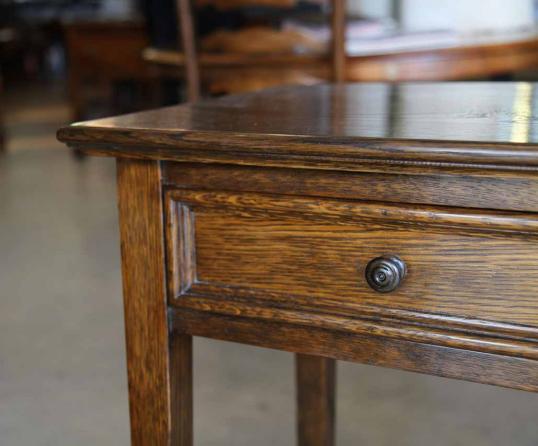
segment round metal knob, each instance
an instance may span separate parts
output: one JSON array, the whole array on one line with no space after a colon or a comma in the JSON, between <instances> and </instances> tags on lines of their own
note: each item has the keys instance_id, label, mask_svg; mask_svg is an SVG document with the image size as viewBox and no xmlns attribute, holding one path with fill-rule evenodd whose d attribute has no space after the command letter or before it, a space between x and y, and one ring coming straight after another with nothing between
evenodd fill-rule
<instances>
[{"instance_id":1,"label":"round metal knob","mask_svg":"<svg viewBox=\"0 0 538 446\"><path fill-rule=\"evenodd\" d=\"M398 256L382 256L371 260L366 267L365 274L366 279L370 287L377 292L385 293L390 292L399 287L406 274L406 265Z\"/></svg>"}]
</instances>

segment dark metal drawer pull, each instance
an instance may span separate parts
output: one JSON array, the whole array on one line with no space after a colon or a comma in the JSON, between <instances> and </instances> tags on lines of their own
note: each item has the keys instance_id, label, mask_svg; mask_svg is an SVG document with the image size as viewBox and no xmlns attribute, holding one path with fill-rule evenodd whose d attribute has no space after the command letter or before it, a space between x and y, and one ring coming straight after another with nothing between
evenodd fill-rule
<instances>
[{"instance_id":1,"label":"dark metal drawer pull","mask_svg":"<svg viewBox=\"0 0 538 446\"><path fill-rule=\"evenodd\" d=\"M399 287L405 276L407 269L404 261L396 256L382 256L371 260L366 267L365 274L366 279L370 287L377 292L385 293L390 292Z\"/></svg>"}]
</instances>

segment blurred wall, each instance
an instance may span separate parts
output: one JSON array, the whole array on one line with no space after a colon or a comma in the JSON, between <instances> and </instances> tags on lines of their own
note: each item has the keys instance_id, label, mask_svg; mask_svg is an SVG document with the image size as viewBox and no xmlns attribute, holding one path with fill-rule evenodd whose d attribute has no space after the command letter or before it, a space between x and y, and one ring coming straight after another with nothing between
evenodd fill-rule
<instances>
[{"instance_id":1,"label":"blurred wall","mask_svg":"<svg viewBox=\"0 0 538 446\"><path fill-rule=\"evenodd\" d=\"M534 25L535 7L535 0L380 0L347 0L347 9L350 14L355 14L373 18L390 17L396 12L400 17L403 28L410 31L418 31L448 29L454 29L462 31L497 29L509 29L529 27Z\"/></svg>"},{"instance_id":2,"label":"blurred wall","mask_svg":"<svg viewBox=\"0 0 538 446\"><path fill-rule=\"evenodd\" d=\"M347 0L347 10L349 14L362 15L367 17L376 18L388 17L392 15L392 5L395 0Z\"/></svg>"},{"instance_id":3,"label":"blurred wall","mask_svg":"<svg viewBox=\"0 0 538 446\"><path fill-rule=\"evenodd\" d=\"M401 0L401 23L404 29L414 31L441 29L456 29L462 31L497 29L511 29L534 26L534 0L405 0Z\"/></svg>"}]
</instances>

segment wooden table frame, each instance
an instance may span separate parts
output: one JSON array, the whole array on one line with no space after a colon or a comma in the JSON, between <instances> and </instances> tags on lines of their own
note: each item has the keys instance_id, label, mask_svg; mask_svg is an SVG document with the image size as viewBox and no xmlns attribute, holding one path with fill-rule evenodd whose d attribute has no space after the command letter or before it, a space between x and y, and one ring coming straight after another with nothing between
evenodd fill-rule
<instances>
[{"instance_id":1,"label":"wooden table frame","mask_svg":"<svg viewBox=\"0 0 538 446\"><path fill-rule=\"evenodd\" d=\"M534 84L406 84L390 91L389 122L401 124L380 128L378 137L372 137L371 129L381 113L349 106L387 96L381 85L327 86L284 88L79 124L59 130L59 139L92 155L117 157L118 190L132 444L136 446L192 445L192 335L296 353L298 443L302 446L331 446L334 441L335 360L345 360L530 391L538 392L538 301L535 296L538 271L538 137L529 130L538 120L537 111L527 106ZM390 246L409 266L409 275L394 293L379 293L368 279L368 266ZM401 104L420 100L408 114ZM472 110L461 107L461 100L474 105ZM416 136L403 138L411 128Z\"/></svg>"},{"instance_id":2,"label":"wooden table frame","mask_svg":"<svg viewBox=\"0 0 538 446\"><path fill-rule=\"evenodd\" d=\"M192 439L192 336L199 336L300 353L296 355L298 427L298 444L302 446L331 446L334 440L334 413L335 359L353 361L528 390L537 390L538 384L537 367L533 360L469 350L462 351L457 347L430 345L411 340L411 327L406 339L371 336L368 331L346 332L324 326L323 321L313 315L302 315L312 320L297 321L298 314L266 308L260 317L256 308L232 304L225 310L209 300L197 308L194 302L186 302L184 309L167 306L165 230L166 218L164 212L161 165L160 161L123 159L118 159L118 187L129 384L132 436L133 445L160 445L191 446Z\"/></svg>"},{"instance_id":3,"label":"wooden table frame","mask_svg":"<svg viewBox=\"0 0 538 446\"><path fill-rule=\"evenodd\" d=\"M262 334L266 327L255 323L250 327L227 323L227 317L213 316L211 323L195 311L186 318L167 307L165 284L165 264L161 168L159 162L118 159L118 189L122 261L130 404L132 445L168 445L187 446L192 444L192 335L208 336L216 339L240 340L247 329L252 331L250 338L253 345L277 348L282 347L282 340L266 339ZM335 360L303 354L298 354L296 371L298 407L298 437L300 445L332 445L334 437ZM297 331L298 338L291 351L301 351L299 344L306 333ZM315 347L311 353L319 353ZM215 327L208 332L209 325Z\"/></svg>"}]
</instances>

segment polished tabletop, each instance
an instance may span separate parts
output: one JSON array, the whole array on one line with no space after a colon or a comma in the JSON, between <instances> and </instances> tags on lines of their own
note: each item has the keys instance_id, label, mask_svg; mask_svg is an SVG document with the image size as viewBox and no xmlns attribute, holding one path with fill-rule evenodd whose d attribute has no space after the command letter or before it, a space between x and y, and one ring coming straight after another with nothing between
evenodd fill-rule
<instances>
[{"instance_id":1,"label":"polished tabletop","mask_svg":"<svg viewBox=\"0 0 538 446\"><path fill-rule=\"evenodd\" d=\"M429 161L532 164L538 166L538 84L519 82L456 82L452 83L355 84L276 87L258 92L225 97L81 123L60 130L59 138L71 145L104 144L119 146L145 146L145 156L150 156L149 147L165 147L169 150L229 150L239 148L265 154L295 152L302 155L316 153L325 148L324 155L338 151L340 156L378 157L400 159L411 157L415 161ZM418 148L410 154L410 147ZM161 157L170 155L161 151Z\"/></svg>"},{"instance_id":2,"label":"polished tabletop","mask_svg":"<svg viewBox=\"0 0 538 446\"><path fill-rule=\"evenodd\" d=\"M365 84L323 85L273 88L256 93L238 95L203 101L192 105L183 105L88 122L86 126L177 131L194 131L300 135L371 137L376 138L500 142L538 142L538 93L536 83L506 83L458 82L454 83Z\"/></svg>"}]
</instances>

